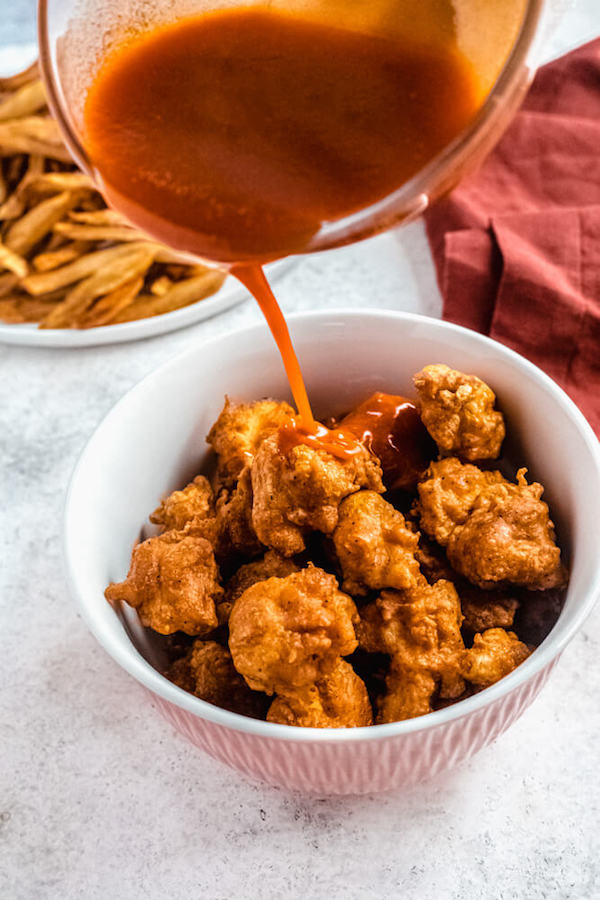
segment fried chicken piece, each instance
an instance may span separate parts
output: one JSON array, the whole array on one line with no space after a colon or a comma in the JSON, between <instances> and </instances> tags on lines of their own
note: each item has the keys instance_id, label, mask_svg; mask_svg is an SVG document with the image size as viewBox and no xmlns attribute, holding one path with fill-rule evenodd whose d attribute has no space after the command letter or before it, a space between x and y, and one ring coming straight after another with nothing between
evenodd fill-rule
<instances>
[{"instance_id":1,"label":"fried chicken piece","mask_svg":"<svg viewBox=\"0 0 600 900\"><path fill-rule=\"evenodd\" d=\"M465 678L470 682L480 687L486 687L496 682L510 673L528 657L532 651L512 632L508 632L501 628L493 628L475 636L473 645L466 654Z\"/></svg>"},{"instance_id":2,"label":"fried chicken piece","mask_svg":"<svg viewBox=\"0 0 600 900\"><path fill-rule=\"evenodd\" d=\"M289 694L314 683L332 671L338 658L352 653L357 646L354 625L358 620L357 610L351 598L339 590L335 577L316 567L310 566L284 578L271 578L249 587L235 602L229 621L229 645L236 669L242 674L251 688L269 693Z\"/></svg>"},{"instance_id":3,"label":"fried chicken piece","mask_svg":"<svg viewBox=\"0 0 600 900\"><path fill-rule=\"evenodd\" d=\"M339 522L332 536L344 579L341 588L352 594L366 594L369 589L395 588L404 589L414 584L419 573L419 565L414 556L420 535L408 528L403 515L377 493L367 490L361 490L345 498L339 506Z\"/></svg>"},{"instance_id":4,"label":"fried chicken piece","mask_svg":"<svg viewBox=\"0 0 600 900\"><path fill-rule=\"evenodd\" d=\"M247 403L234 403L226 396L224 408L208 434L207 441L218 455L217 477L220 485L229 488L233 487L243 470L251 464L258 449L263 440L274 432L294 415L294 411L290 405L284 402L268 399Z\"/></svg>"},{"instance_id":5,"label":"fried chicken piece","mask_svg":"<svg viewBox=\"0 0 600 900\"><path fill-rule=\"evenodd\" d=\"M182 530L190 521L200 521L208 519L214 519L215 512L213 491L207 478L199 475L183 489L175 491L165 498L149 517L152 523L162 526L163 531L172 530Z\"/></svg>"},{"instance_id":6,"label":"fried chicken piece","mask_svg":"<svg viewBox=\"0 0 600 900\"><path fill-rule=\"evenodd\" d=\"M460 598L463 617L463 628L472 632L481 632L491 628L508 628L513 625L515 614L519 606L519 600L514 592L499 590L484 591L462 581L457 587Z\"/></svg>"},{"instance_id":7,"label":"fried chicken piece","mask_svg":"<svg viewBox=\"0 0 600 900\"><path fill-rule=\"evenodd\" d=\"M461 463L456 457L451 457L431 463L423 481L418 484L419 499L417 508L420 514L420 524L422 529L442 546L447 546L451 536L457 527L465 523L477 499L489 486L504 481L502 474L496 471L483 471L474 465Z\"/></svg>"},{"instance_id":8,"label":"fried chicken piece","mask_svg":"<svg viewBox=\"0 0 600 900\"><path fill-rule=\"evenodd\" d=\"M235 554L239 554L249 557L254 557L263 552L264 548L257 536L252 523L252 514L253 496L250 469L248 468L242 472L236 485L233 489L223 489L219 494L216 505L217 554L221 560Z\"/></svg>"},{"instance_id":9,"label":"fried chicken piece","mask_svg":"<svg viewBox=\"0 0 600 900\"><path fill-rule=\"evenodd\" d=\"M516 484L505 481L489 486L480 494L464 524L453 532L449 540L447 551L449 561L455 569L473 583L483 588L489 588L503 582L540 589L562 586L566 581L566 571L561 563L560 549L556 544L553 524L549 517L548 505L540 499L544 489L537 483L527 484L524 469L519 471Z\"/></svg>"},{"instance_id":10,"label":"fried chicken piece","mask_svg":"<svg viewBox=\"0 0 600 900\"><path fill-rule=\"evenodd\" d=\"M281 556L276 551L267 551L263 558L241 566L235 574L230 578L225 587L224 601L218 605L217 612L220 624L225 624L229 619L230 613L234 603L244 592L250 586L273 577L283 578L290 574L300 571L300 567L292 560Z\"/></svg>"},{"instance_id":11,"label":"fried chicken piece","mask_svg":"<svg viewBox=\"0 0 600 900\"><path fill-rule=\"evenodd\" d=\"M441 580L430 586L422 576L415 586L403 591L383 590L379 597L361 610L359 623L356 630L360 646L368 652L385 653L393 658L395 666L405 670L430 673L439 684L442 697L457 697L463 692L464 684L461 674L464 663L464 646L460 630L462 619L459 597L452 582Z\"/></svg>"},{"instance_id":12,"label":"fried chicken piece","mask_svg":"<svg viewBox=\"0 0 600 900\"><path fill-rule=\"evenodd\" d=\"M301 552L305 547L304 535L311 530L332 534L338 522L338 507L343 498L365 487L380 493L384 491L377 459L365 449L345 459L339 459L323 450L299 443L286 452L280 447L279 436L275 434L263 441L255 457L251 472L253 496L252 522L257 535L262 543L286 556L291 556Z\"/></svg>"},{"instance_id":13,"label":"fried chicken piece","mask_svg":"<svg viewBox=\"0 0 600 900\"><path fill-rule=\"evenodd\" d=\"M418 394L418 403L423 423L435 441L442 455L456 455L468 461L498 458L505 433L503 414L494 409L495 394L482 380L473 375L467 375L441 364L427 366L413 378Z\"/></svg>"},{"instance_id":14,"label":"fried chicken piece","mask_svg":"<svg viewBox=\"0 0 600 900\"><path fill-rule=\"evenodd\" d=\"M378 699L377 724L382 724L399 721L424 715L432 711L432 698L436 689L436 678L426 669L414 669L402 665L393 660L386 681L386 693Z\"/></svg>"},{"instance_id":15,"label":"fried chicken piece","mask_svg":"<svg viewBox=\"0 0 600 900\"><path fill-rule=\"evenodd\" d=\"M350 664L340 659L332 671L314 684L287 696L278 696L273 700L267 715L267 721L289 725L316 728L329 728L358 727L371 725L373 721L372 710L365 685Z\"/></svg>"},{"instance_id":16,"label":"fried chicken piece","mask_svg":"<svg viewBox=\"0 0 600 900\"><path fill-rule=\"evenodd\" d=\"M264 718L265 704L263 695L251 691L234 667L230 653L226 648L213 641L196 640L186 655L172 664L167 671L166 676L179 687L216 706L244 715L256 718Z\"/></svg>"},{"instance_id":17,"label":"fried chicken piece","mask_svg":"<svg viewBox=\"0 0 600 900\"><path fill-rule=\"evenodd\" d=\"M133 549L129 573L123 582L110 584L104 594L110 603L122 601L137 609L141 624L165 635L179 630L191 635L204 635L218 626L214 602L221 599L223 590L219 583L219 574L211 544L204 538L184 530L165 532L142 542Z\"/></svg>"}]
</instances>

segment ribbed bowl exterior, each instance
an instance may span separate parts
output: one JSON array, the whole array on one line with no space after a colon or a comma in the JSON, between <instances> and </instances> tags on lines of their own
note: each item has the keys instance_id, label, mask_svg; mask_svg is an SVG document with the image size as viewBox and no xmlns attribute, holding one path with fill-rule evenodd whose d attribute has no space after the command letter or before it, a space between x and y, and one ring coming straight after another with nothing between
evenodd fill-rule
<instances>
[{"instance_id":1,"label":"ribbed bowl exterior","mask_svg":"<svg viewBox=\"0 0 600 900\"><path fill-rule=\"evenodd\" d=\"M207 721L152 693L152 699L169 722L193 744L213 757L249 777L286 789L321 795L348 795L387 791L413 785L443 772L471 757L508 728L533 701L545 683L558 658L530 679L493 703L439 726L377 739L341 742L283 740L245 733Z\"/></svg>"}]
</instances>

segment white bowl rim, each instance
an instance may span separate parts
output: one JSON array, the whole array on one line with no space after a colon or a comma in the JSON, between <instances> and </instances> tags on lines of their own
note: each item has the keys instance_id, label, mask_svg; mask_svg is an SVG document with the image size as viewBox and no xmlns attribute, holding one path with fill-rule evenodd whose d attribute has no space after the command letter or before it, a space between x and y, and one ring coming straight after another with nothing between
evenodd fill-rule
<instances>
[{"instance_id":1,"label":"white bowl rim","mask_svg":"<svg viewBox=\"0 0 600 900\"><path fill-rule=\"evenodd\" d=\"M342 743L386 739L432 729L460 719L492 704L523 684L552 663L572 639L592 610L600 594L600 555L590 591L573 612L569 624L561 626L560 618L547 637L531 656L509 675L477 694L444 708L416 718L386 724L340 729L329 728L317 729L277 724L243 716L213 705L177 687L150 665L131 643L127 651L112 642L103 632L94 616L94 604L88 604L78 584L78 576L70 549L72 503L80 474L85 465L87 454L97 434L131 395L172 368L177 368L206 348L241 335L251 342L253 334L264 334L265 323L257 323L199 342L159 366L130 388L103 418L87 442L73 471L65 500L63 518L63 555L68 585L91 632L108 654L131 675L153 693L193 715L233 730L265 738L296 742ZM470 340L492 347L526 377L540 383L572 420L596 464L597 474L600 481L600 444L586 419L572 400L547 374L516 352L492 339L459 325L417 314L391 310L361 310L343 307L324 310L298 312L287 317L288 323L303 321L379 319L418 324L425 323L449 334L468 335ZM102 596L98 602L106 603Z\"/></svg>"}]
</instances>

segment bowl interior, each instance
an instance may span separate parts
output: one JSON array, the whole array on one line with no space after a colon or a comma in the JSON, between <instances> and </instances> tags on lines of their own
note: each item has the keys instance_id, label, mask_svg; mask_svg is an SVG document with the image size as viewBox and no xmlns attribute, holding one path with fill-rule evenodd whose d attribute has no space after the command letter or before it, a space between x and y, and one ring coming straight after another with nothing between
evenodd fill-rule
<instances>
[{"instance_id":1,"label":"bowl interior","mask_svg":"<svg viewBox=\"0 0 600 900\"><path fill-rule=\"evenodd\" d=\"M155 672L132 643L128 628L102 597L108 582L123 579L128 569L131 548L150 513L166 493L183 485L208 464L205 436L220 411L225 393L239 401L268 396L291 399L281 362L267 329L261 324L200 345L169 362L143 380L118 403L91 438L73 477L66 508L65 549L70 581L90 627L101 643L127 670L151 688L186 706L228 724L240 718L182 693ZM486 338L453 325L408 314L384 312L326 312L290 317L291 329L317 417L344 411L376 390L413 395L411 376L427 363L441 362L478 375L491 384L505 413L515 461L528 463L530 476L543 482L562 545L569 555L572 572L568 595L559 621L541 649L506 680L524 677L527 667L542 667L570 638L593 603L599 588L599 561L595 536L600 497L600 461L596 439L577 409L550 379L522 358ZM415 720L377 728L416 728ZM453 716L454 706L433 715ZM505 689L502 681L491 691Z\"/></svg>"}]
</instances>

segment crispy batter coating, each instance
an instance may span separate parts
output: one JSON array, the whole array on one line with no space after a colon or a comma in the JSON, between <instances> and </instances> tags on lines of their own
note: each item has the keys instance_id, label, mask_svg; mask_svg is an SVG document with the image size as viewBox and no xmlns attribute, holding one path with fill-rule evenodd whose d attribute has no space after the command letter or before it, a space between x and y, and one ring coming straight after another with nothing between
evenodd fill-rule
<instances>
[{"instance_id":1,"label":"crispy batter coating","mask_svg":"<svg viewBox=\"0 0 600 900\"><path fill-rule=\"evenodd\" d=\"M267 721L288 725L317 728L325 728L358 727L371 725L373 721L372 710L365 685L350 664L340 659L332 671L314 684L288 696L278 696L273 700L267 715Z\"/></svg>"},{"instance_id":2,"label":"crispy batter coating","mask_svg":"<svg viewBox=\"0 0 600 900\"><path fill-rule=\"evenodd\" d=\"M227 649L214 641L197 640L184 657L174 662L166 673L168 678L181 688L212 704L246 716L260 718L264 716L265 705L263 696L250 690L244 680L234 668L231 656Z\"/></svg>"},{"instance_id":3,"label":"crispy batter coating","mask_svg":"<svg viewBox=\"0 0 600 900\"><path fill-rule=\"evenodd\" d=\"M464 663L464 646L460 630L462 619L459 598L452 582L441 580L430 586L422 577L415 586L403 591L383 591L377 599L361 610L357 633L360 645L367 652L387 653L401 669L429 673L440 683L440 695L446 697L458 697L465 687L461 674Z\"/></svg>"},{"instance_id":4,"label":"crispy batter coating","mask_svg":"<svg viewBox=\"0 0 600 900\"><path fill-rule=\"evenodd\" d=\"M475 636L473 646L467 652L466 657L465 676L468 681L480 687L486 687L496 682L510 673L530 655L531 651L513 632L508 632L501 628L493 628Z\"/></svg>"},{"instance_id":5,"label":"crispy batter coating","mask_svg":"<svg viewBox=\"0 0 600 900\"><path fill-rule=\"evenodd\" d=\"M284 453L276 434L262 442L252 465L252 483L253 497L252 520L255 531L262 543L286 556L296 555L305 548L304 534L313 529L330 535L337 525L339 504L343 498L363 487L382 493L384 489L381 479L381 471L376 458L366 450L342 460L322 450L299 444Z\"/></svg>"},{"instance_id":6,"label":"crispy batter coating","mask_svg":"<svg viewBox=\"0 0 600 900\"><path fill-rule=\"evenodd\" d=\"M272 577L282 578L301 569L293 560L283 557L274 551L267 551L263 558L241 566L235 574L230 578L225 587L224 601L217 605L217 613L220 624L227 624L234 603L244 592L248 587Z\"/></svg>"},{"instance_id":7,"label":"crispy batter coating","mask_svg":"<svg viewBox=\"0 0 600 900\"><path fill-rule=\"evenodd\" d=\"M419 499L418 506L421 528L441 545L446 547L457 526L464 524L476 500L489 486L504 480L500 472L494 471L483 471L474 465L464 464L457 458L451 457L431 464L423 480L418 486Z\"/></svg>"},{"instance_id":8,"label":"crispy batter coating","mask_svg":"<svg viewBox=\"0 0 600 900\"><path fill-rule=\"evenodd\" d=\"M224 408L208 434L207 441L218 455L218 465L217 474L220 485L229 488L234 486L242 471L251 464L258 449L263 440L274 432L295 413L292 407L284 402L268 399L247 403L234 403L226 396Z\"/></svg>"},{"instance_id":9,"label":"crispy batter coating","mask_svg":"<svg viewBox=\"0 0 600 900\"><path fill-rule=\"evenodd\" d=\"M402 514L374 491L361 490L345 498L339 506L339 522L333 534L333 541L344 578L342 588L352 594L366 594L369 589L395 588L404 589L414 584L420 571L414 554L420 537L408 527Z\"/></svg>"},{"instance_id":10,"label":"crispy batter coating","mask_svg":"<svg viewBox=\"0 0 600 900\"><path fill-rule=\"evenodd\" d=\"M246 589L257 583L273 577L284 578L291 574L300 571L300 567L291 559L283 557L275 551L269 550L261 559L251 562L240 567L236 573L230 578L225 587L225 600L233 604L244 593Z\"/></svg>"},{"instance_id":11,"label":"crispy batter coating","mask_svg":"<svg viewBox=\"0 0 600 900\"><path fill-rule=\"evenodd\" d=\"M377 725L422 716L432 711L431 701L436 689L436 679L427 669L413 669L393 660L386 681L386 693L378 699Z\"/></svg>"},{"instance_id":12,"label":"crispy batter coating","mask_svg":"<svg viewBox=\"0 0 600 900\"><path fill-rule=\"evenodd\" d=\"M467 375L441 364L427 366L413 378L418 394L418 403L423 423L435 441L442 455L456 455L468 461L498 458L505 433L505 426L502 414L494 409L495 394L482 380L473 375Z\"/></svg>"},{"instance_id":13,"label":"crispy batter coating","mask_svg":"<svg viewBox=\"0 0 600 900\"><path fill-rule=\"evenodd\" d=\"M241 474L236 486L232 490L224 489L219 494L216 504L217 550L218 558L225 558L234 554L240 554L250 557L258 556L264 549L257 536L252 523L252 487L250 469L246 468Z\"/></svg>"},{"instance_id":14,"label":"crispy batter coating","mask_svg":"<svg viewBox=\"0 0 600 900\"><path fill-rule=\"evenodd\" d=\"M542 485L535 483L528 485L524 475L525 470L519 470L516 485L505 481L487 487L477 499L465 523L454 531L449 540L447 551L449 560L453 567L470 581L483 588L489 588L503 582L539 589L544 589L564 585L567 573L561 563L560 550L556 544L553 524L549 517L548 505L540 499L543 492Z\"/></svg>"},{"instance_id":15,"label":"crispy batter coating","mask_svg":"<svg viewBox=\"0 0 600 900\"><path fill-rule=\"evenodd\" d=\"M212 547L207 540L185 531L169 531L140 543L133 549L129 573L123 582L110 584L104 593L109 602L125 602L137 609L141 624L163 634L170 634L176 631L182 631L190 635L203 635L218 626L214 602L221 599L223 590L219 583L219 574Z\"/></svg>"},{"instance_id":16,"label":"crispy batter coating","mask_svg":"<svg viewBox=\"0 0 600 900\"><path fill-rule=\"evenodd\" d=\"M359 620L356 608L351 598L339 590L335 577L316 567L310 566L284 578L271 578L249 587L235 602L229 621L230 636L229 645L236 669L242 674L251 688L265 692L287 694L312 684L332 671L338 657L350 654L358 646L353 625Z\"/></svg>"},{"instance_id":17,"label":"crispy batter coating","mask_svg":"<svg viewBox=\"0 0 600 900\"><path fill-rule=\"evenodd\" d=\"M151 522L161 526L164 531L171 530L181 530L190 522L196 520L200 521L214 517L215 513L213 491L207 478L199 475L183 489L175 491L165 498L149 517Z\"/></svg>"},{"instance_id":18,"label":"crispy batter coating","mask_svg":"<svg viewBox=\"0 0 600 900\"><path fill-rule=\"evenodd\" d=\"M513 626L516 611L519 606L519 600L514 591L494 590L484 591L462 582L457 587L460 597L463 619L463 628L472 632L481 632L491 628L508 628Z\"/></svg>"}]
</instances>

